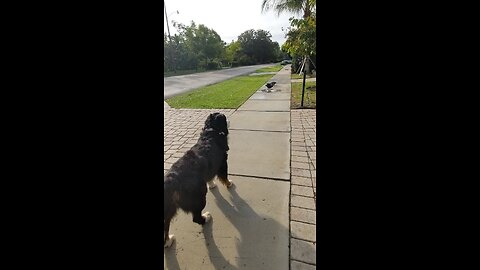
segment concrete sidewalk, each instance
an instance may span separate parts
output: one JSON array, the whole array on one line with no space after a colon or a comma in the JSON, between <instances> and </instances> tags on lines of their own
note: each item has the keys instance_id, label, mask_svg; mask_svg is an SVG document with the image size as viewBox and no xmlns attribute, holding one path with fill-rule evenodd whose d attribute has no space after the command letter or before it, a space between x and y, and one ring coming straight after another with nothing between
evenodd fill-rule
<instances>
[{"instance_id":1,"label":"concrete sidewalk","mask_svg":"<svg viewBox=\"0 0 480 270\"><path fill-rule=\"evenodd\" d=\"M210 113L218 111L224 113L230 120L229 178L235 183L235 187L228 190L217 181L218 187L208 192L206 210L212 214L212 222L202 227L192 222L191 216L180 211L172 223L171 230L177 237L176 243L164 251L165 264L164 269L305 269L315 269L315 253L316 249L315 224L316 197L315 118L314 110L290 110L290 68L288 64L270 80L278 82L270 92L261 91L266 87L261 87L237 110L197 110L164 108L164 172L196 142L206 118Z\"/></svg>"}]
</instances>

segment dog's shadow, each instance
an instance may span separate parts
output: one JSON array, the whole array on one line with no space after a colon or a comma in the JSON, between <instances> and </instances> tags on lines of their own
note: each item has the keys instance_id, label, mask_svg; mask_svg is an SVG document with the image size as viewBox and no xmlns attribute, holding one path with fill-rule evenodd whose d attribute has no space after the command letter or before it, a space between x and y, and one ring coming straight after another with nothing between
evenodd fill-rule
<instances>
[{"instance_id":1,"label":"dog's shadow","mask_svg":"<svg viewBox=\"0 0 480 270\"><path fill-rule=\"evenodd\" d=\"M288 269L288 261L289 229L272 218L258 215L256 211L246 202L241 197L236 191L237 187L234 185L228 191L231 197L232 204L224 198L217 187L210 191L215 198L215 203L224 215L240 234L239 239L235 239L237 255L234 262L227 261L215 242L213 234L221 234L221 228L216 227L213 231L214 222L207 224L203 227L203 231L205 238L205 243L212 263L215 269L278 269L277 265L277 261L282 260L276 256L282 256L281 252L275 252L275 250L285 250L285 269ZM282 236L284 241L285 246L281 248L277 245L281 243Z\"/></svg>"},{"instance_id":2,"label":"dog's shadow","mask_svg":"<svg viewBox=\"0 0 480 270\"><path fill-rule=\"evenodd\" d=\"M176 242L175 240L170 248L166 249L164 249L165 260L167 268L167 269L172 270L180 270L180 268L176 255L177 249Z\"/></svg>"}]
</instances>

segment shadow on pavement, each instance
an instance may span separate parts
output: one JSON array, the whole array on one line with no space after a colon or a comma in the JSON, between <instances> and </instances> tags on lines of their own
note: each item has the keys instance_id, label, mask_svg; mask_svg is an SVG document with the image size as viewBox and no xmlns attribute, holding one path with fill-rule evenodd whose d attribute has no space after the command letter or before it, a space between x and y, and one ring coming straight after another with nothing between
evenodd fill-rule
<instances>
[{"instance_id":1,"label":"shadow on pavement","mask_svg":"<svg viewBox=\"0 0 480 270\"><path fill-rule=\"evenodd\" d=\"M172 270L180 270L180 268L176 255L177 251L176 242L175 240L174 242L170 248L166 249L164 249L165 259L165 261L167 265L167 269Z\"/></svg>"},{"instance_id":2,"label":"shadow on pavement","mask_svg":"<svg viewBox=\"0 0 480 270\"><path fill-rule=\"evenodd\" d=\"M205 237L205 244L207 248L209 256L212 262L215 269L238 269L227 261L219 249L213 237L213 222L208 223L210 224L206 224L203 228L203 232ZM213 221L213 217L212 220Z\"/></svg>"},{"instance_id":3,"label":"shadow on pavement","mask_svg":"<svg viewBox=\"0 0 480 270\"><path fill-rule=\"evenodd\" d=\"M216 244L213 238L212 229L213 223L209 224L203 228L208 252L215 269L288 269L288 246L289 241L284 239L284 243L288 245L279 248L278 243L281 238L289 237L289 229L270 218L260 216L251 208L249 204L242 199L236 191L236 185L229 190L233 204L232 206L222 195L217 188L211 191L215 198L215 203L229 221L233 224L240 234L240 239L237 239L236 244L238 255L234 266L223 257L221 250ZM285 251L284 263L278 256L283 257L281 253L277 253L278 248ZM216 228L216 230L221 230L221 228Z\"/></svg>"},{"instance_id":4,"label":"shadow on pavement","mask_svg":"<svg viewBox=\"0 0 480 270\"><path fill-rule=\"evenodd\" d=\"M165 255L164 269L175 270L183 269L192 270L229 270L247 269L264 270L288 270L290 262L290 240L288 208L289 202L289 183L282 181L256 179L244 177L233 177L234 186L229 189L218 183L218 187L209 191L206 209L202 212L209 211L212 215L212 220L200 228L191 222L191 215L180 214L173 232L177 235L177 241L169 249L165 249ZM311 254L315 253L314 249L307 245L298 251Z\"/></svg>"}]
</instances>

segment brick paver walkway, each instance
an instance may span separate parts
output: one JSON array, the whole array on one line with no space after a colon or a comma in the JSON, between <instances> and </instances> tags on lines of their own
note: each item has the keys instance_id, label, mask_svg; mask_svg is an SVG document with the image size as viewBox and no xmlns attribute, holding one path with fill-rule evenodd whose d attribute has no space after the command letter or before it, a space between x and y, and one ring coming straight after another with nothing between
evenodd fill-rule
<instances>
[{"instance_id":1,"label":"brick paver walkway","mask_svg":"<svg viewBox=\"0 0 480 270\"><path fill-rule=\"evenodd\" d=\"M316 269L316 255L314 251L316 250L316 110L307 110L291 110L291 125L292 129L291 138L291 187L290 220L291 246L290 245L291 270L310 269Z\"/></svg>"}]
</instances>

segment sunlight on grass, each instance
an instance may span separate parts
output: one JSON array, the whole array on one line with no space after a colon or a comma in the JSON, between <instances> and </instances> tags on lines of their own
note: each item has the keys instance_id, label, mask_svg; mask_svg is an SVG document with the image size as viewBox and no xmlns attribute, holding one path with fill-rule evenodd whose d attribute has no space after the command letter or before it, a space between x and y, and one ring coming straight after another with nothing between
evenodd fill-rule
<instances>
[{"instance_id":1,"label":"sunlight on grass","mask_svg":"<svg viewBox=\"0 0 480 270\"><path fill-rule=\"evenodd\" d=\"M277 65L275 66L262 68L255 71L256 73L263 72L276 72L280 71L283 67L282 65Z\"/></svg>"},{"instance_id":2,"label":"sunlight on grass","mask_svg":"<svg viewBox=\"0 0 480 270\"><path fill-rule=\"evenodd\" d=\"M173 108L211 109L235 109L239 107L255 92L270 79L274 75L247 76L241 76L215 84L200 88L188 93L167 99L166 102Z\"/></svg>"},{"instance_id":3,"label":"sunlight on grass","mask_svg":"<svg viewBox=\"0 0 480 270\"><path fill-rule=\"evenodd\" d=\"M303 74L300 74L300 75L297 73L293 74L291 74L291 79L303 79ZM306 77L307 79L310 78L316 78L313 75L309 74L308 73Z\"/></svg>"}]
</instances>

